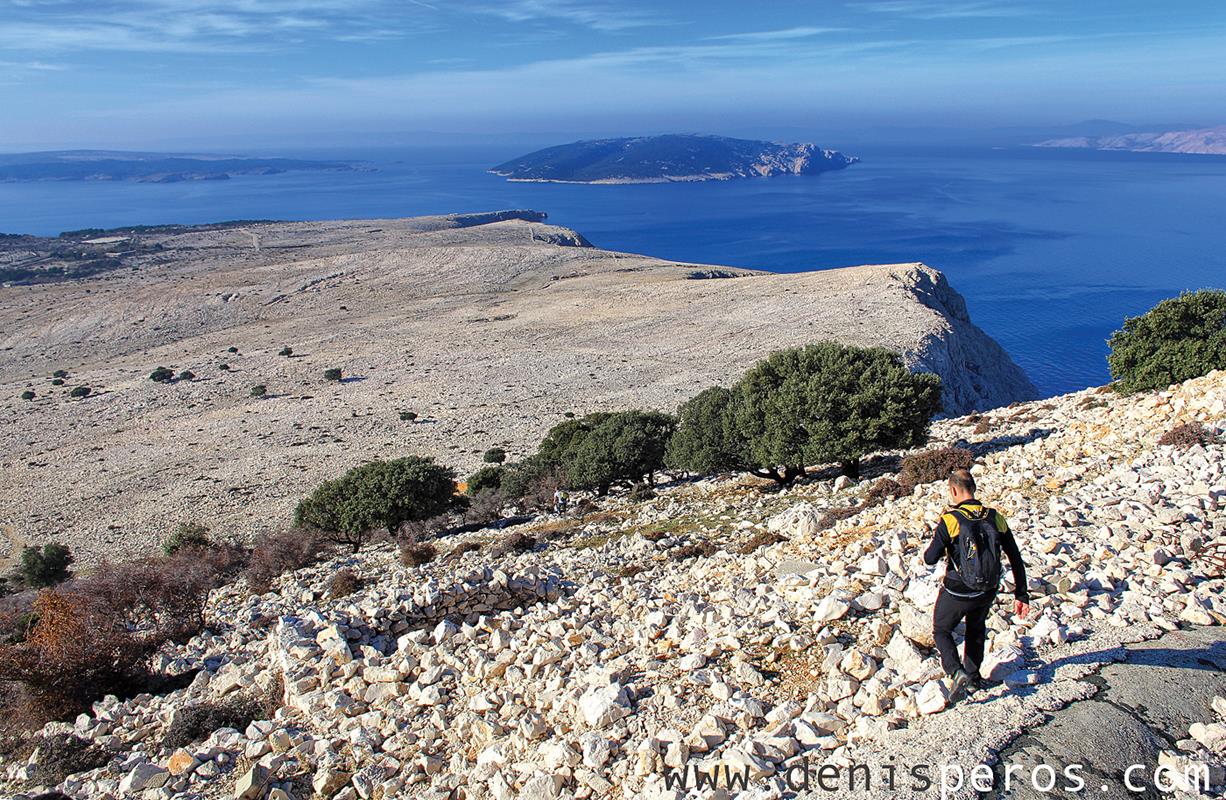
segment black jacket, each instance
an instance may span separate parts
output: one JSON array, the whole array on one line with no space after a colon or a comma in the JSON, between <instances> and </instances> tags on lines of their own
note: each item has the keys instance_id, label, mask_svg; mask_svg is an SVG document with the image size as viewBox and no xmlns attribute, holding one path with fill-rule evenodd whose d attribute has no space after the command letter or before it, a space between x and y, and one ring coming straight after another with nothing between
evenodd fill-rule
<instances>
[{"instance_id":1,"label":"black jacket","mask_svg":"<svg viewBox=\"0 0 1226 800\"><path fill-rule=\"evenodd\" d=\"M943 514L940 522L933 531L933 537L924 554L924 562L929 565L935 565L944 555L948 562L944 582L946 590L955 595L963 597L984 597L990 592L976 592L968 588L960 579L957 565L958 551L953 545L953 540L958 534L958 517L951 511ZM1019 549L1004 516L994 509L986 508L977 500L972 499L959 504L954 508L966 514L977 518L985 514L990 515L998 532L1002 551L1008 558L1014 582L1016 599L1029 602L1025 570Z\"/></svg>"}]
</instances>

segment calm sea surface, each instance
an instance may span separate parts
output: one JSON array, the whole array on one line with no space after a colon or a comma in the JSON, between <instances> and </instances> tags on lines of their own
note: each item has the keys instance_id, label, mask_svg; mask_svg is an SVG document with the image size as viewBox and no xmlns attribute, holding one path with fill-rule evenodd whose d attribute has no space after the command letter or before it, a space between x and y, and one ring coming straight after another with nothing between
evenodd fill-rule
<instances>
[{"instance_id":1,"label":"calm sea surface","mask_svg":"<svg viewBox=\"0 0 1226 800\"><path fill-rule=\"evenodd\" d=\"M944 271L967 300L973 320L1007 349L1046 396L1107 381L1105 340L1123 320L1182 290L1226 285L1226 157L1026 150L853 150L864 161L844 171L817 176L671 185L593 186L508 183L483 169L522 152L524 148L402 148L394 149L277 153L285 156L353 159L371 162L377 171L346 173L311 172L177 184L97 183L0 184L0 232L54 234L68 229L161 223L198 223L241 218L312 219L414 215L513 208L543 209L554 223L577 229L600 247L680 260L791 272L858 264L921 261Z\"/></svg>"}]
</instances>

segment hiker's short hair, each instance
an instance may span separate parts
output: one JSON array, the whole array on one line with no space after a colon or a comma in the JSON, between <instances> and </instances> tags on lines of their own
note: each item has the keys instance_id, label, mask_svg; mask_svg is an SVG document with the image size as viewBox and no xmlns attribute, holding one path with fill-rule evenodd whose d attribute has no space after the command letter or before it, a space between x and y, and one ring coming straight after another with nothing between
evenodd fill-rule
<instances>
[{"instance_id":1,"label":"hiker's short hair","mask_svg":"<svg viewBox=\"0 0 1226 800\"><path fill-rule=\"evenodd\" d=\"M969 470L962 468L958 468L951 471L949 479L950 485L967 493L973 495L976 489L976 484L972 475Z\"/></svg>"}]
</instances>

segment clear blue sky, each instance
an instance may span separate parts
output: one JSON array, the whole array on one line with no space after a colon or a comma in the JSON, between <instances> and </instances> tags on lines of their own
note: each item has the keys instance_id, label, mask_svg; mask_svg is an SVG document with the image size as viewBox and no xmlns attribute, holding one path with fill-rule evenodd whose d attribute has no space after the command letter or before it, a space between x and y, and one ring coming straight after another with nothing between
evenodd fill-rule
<instances>
[{"instance_id":1,"label":"clear blue sky","mask_svg":"<svg viewBox=\"0 0 1226 800\"><path fill-rule=\"evenodd\" d=\"M866 0L862 2L569 0L0 0L0 146L6 149L69 146L153 146L170 142L238 141L341 132L424 131L487 133L667 131L874 125L994 127L1111 118L1135 123L1178 121L1216 125L1226 121L1226 5L1219 0L998 2L994 0Z\"/></svg>"}]
</instances>

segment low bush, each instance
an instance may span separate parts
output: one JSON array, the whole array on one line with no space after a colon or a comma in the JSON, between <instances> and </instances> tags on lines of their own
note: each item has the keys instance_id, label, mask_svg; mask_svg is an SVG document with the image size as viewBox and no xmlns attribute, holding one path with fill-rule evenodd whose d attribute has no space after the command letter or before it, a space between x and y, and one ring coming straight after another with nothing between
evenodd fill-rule
<instances>
[{"instance_id":1,"label":"low bush","mask_svg":"<svg viewBox=\"0 0 1226 800\"><path fill-rule=\"evenodd\" d=\"M281 349L278 353L279 356L286 357L292 356L293 352L292 348L288 346Z\"/></svg>"},{"instance_id":2,"label":"low bush","mask_svg":"<svg viewBox=\"0 0 1226 800\"><path fill-rule=\"evenodd\" d=\"M824 530L832 527L839 521L850 518L859 512L862 507L858 504L828 509L819 520L819 528Z\"/></svg>"},{"instance_id":3,"label":"low bush","mask_svg":"<svg viewBox=\"0 0 1226 800\"><path fill-rule=\"evenodd\" d=\"M704 540L700 542L684 545L676 548L669 552L669 557L673 560L678 561L700 556L705 557L712 556L719 552L719 547L709 540Z\"/></svg>"},{"instance_id":4,"label":"low bush","mask_svg":"<svg viewBox=\"0 0 1226 800\"><path fill-rule=\"evenodd\" d=\"M437 547L433 543L416 541L410 539L402 542L399 549L400 562L406 566L417 567L433 561L438 555Z\"/></svg>"},{"instance_id":5,"label":"low bush","mask_svg":"<svg viewBox=\"0 0 1226 800\"><path fill-rule=\"evenodd\" d=\"M207 547L211 544L206 527L202 524L189 522L181 522L172 532L162 544L163 553L167 556L172 556L181 549L194 547Z\"/></svg>"},{"instance_id":6,"label":"low bush","mask_svg":"<svg viewBox=\"0 0 1226 800\"><path fill-rule=\"evenodd\" d=\"M915 486L948 479L954 469L969 469L973 463L973 454L964 448L948 447L928 450L909 455L903 458L900 471L897 479L904 493L910 493Z\"/></svg>"},{"instance_id":7,"label":"low bush","mask_svg":"<svg viewBox=\"0 0 1226 800\"><path fill-rule=\"evenodd\" d=\"M1172 446L1178 449L1186 449L1198 445L1204 447L1208 446L1214 442L1216 438L1213 431L1206 426L1193 422L1187 422L1175 426L1167 431L1156 441L1159 446Z\"/></svg>"},{"instance_id":8,"label":"low bush","mask_svg":"<svg viewBox=\"0 0 1226 800\"><path fill-rule=\"evenodd\" d=\"M744 555L752 554L762 547L779 543L787 540L787 538L776 532L770 531L758 531L739 547L737 549L738 553Z\"/></svg>"},{"instance_id":9,"label":"low bush","mask_svg":"<svg viewBox=\"0 0 1226 800\"><path fill-rule=\"evenodd\" d=\"M362 586L363 582L351 568L342 568L333 574L329 580L328 587L328 598L333 599L347 596L354 593Z\"/></svg>"},{"instance_id":10,"label":"low bush","mask_svg":"<svg viewBox=\"0 0 1226 800\"><path fill-rule=\"evenodd\" d=\"M982 435L992 431L992 426L990 422L987 418L985 418L978 421L973 428L973 433L977 435Z\"/></svg>"},{"instance_id":11,"label":"low bush","mask_svg":"<svg viewBox=\"0 0 1226 800\"><path fill-rule=\"evenodd\" d=\"M57 369L52 373L52 377L60 379L68 377L69 374L68 371L61 369Z\"/></svg>"},{"instance_id":12,"label":"low bush","mask_svg":"<svg viewBox=\"0 0 1226 800\"><path fill-rule=\"evenodd\" d=\"M496 521L502 517L502 510L505 505L505 499L500 491L496 489L485 489L474 494L471 499L469 505L464 514L464 521L483 525L487 525Z\"/></svg>"},{"instance_id":13,"label":"low bush","mask_svg":"<svg viewBox=\"0 0 1226 800\"><path fill-rule=\"evenodd\" d=\"M501 464L506 461L507 455L504 449L499 447L487 449L483 455L483 461L488 464Z\"/></svg>"},{"instance_id":14,"label":"low bush","mask_svg":"<svg viewBox=\"0 0 1226 800\"><path fill-rule=\"evenodd\" d=\"M628 499L635 502L644 502L657 498L655 490L649 485L644 483L638 483L633 485L627 494Z\"/></svg>"},{"instance_id":15,"label":"low bush","mask_svg":"<svg viewBox=\"0 0 1226 800\"><path fill-rule=\"evenodd\" d=\"M230 371L231 368L229 364L225 363L221 363L217 368L221 371Z\"/></svg>"},{"instance_id":16,"label":"low bush","mask_svg":"<svg viewBox=\"0 0 1226 800\"><path fill-rule=\"evenodd\" d=\"M55 587L40 592L32 607L37 620L23 642L0 647L0 679L21 684L23 711L36 726L53 719L69 719L87 708L91 702L107 694L126 696L142 687L147 679L149 659L156 646L153 640L129 630L125 619L115 614L101 598L79 591Z\"/></svg>"},{"instance_id":17,"label":"low bush","mask_svg":"<svg viewBox=\"0 0 1226 800\"><path fill-rule=\"evenodd\" d=\"M35 399L36 396L34 391L30 390L26 390L22 392L21 397L22 400L27 400L27 401Z\"/></svg>"},{"instance_id":18,"label":"low bush","mask_svg":"<svg viewBox=\"0 0 1226 800\"><path fill-rule=\"evenodd\" d=\"M263 384L259 384L252 387L250 391L250 396L258 398L266 397L267 393L267 387Z\"/></svg>"},{"instance_id":19,"label":"low bush","mask_svg":"<svg viewBox=\"0 0 1226 800\"><path fill-rule=\"evenodd\" d=\"M878 505L887 500L899 497L907 493L902 484L893 478L884 476L872 484L866 494L863 504L865 508Z\"/></svg>"},{"instance_id":20,"label":"low bush","mask_svg":"<svg viewBox=\"0 0 1226 800\"><path fill-rule=\"evenodd\" d=\"M241 732L254 721L270 717L267 699L252 695L244 695L223 701L199 703L182 708L175 712L163 737L162 746L167 749L185 748L206 738L218 729L231 728Z\"/></svg>"},{"instance_id":21,"label":"low bush","mask_svg":"<svg viewBox=\"0 0 1226 800\"><path fill-rule=\"evenodd\" d=\"M294 571L317 561L323 550L323 538L316 532L309 529L297 529L262 536L255 541L246 573L248 583L253 592L261 594L269 591L275 578L285 573Z\"/></svg>"},{"instance_id":22,"label":"low bush","mask_svg":"<svg viewBox=\"0 0 1226 800\"><path fill-rule=\"evenodd\" d=\"M343 371L339 368L328 368L323 374L324 380L338 382L342 380L343 376Z\"/></svg>"},{"instance_id":23,"label":"low bush","mask_svg":"<svg viewBox=\"0 0 1226 800\"><path fill-rule=\"evenodd\" d=\"M70 391L70 396L73 398L83 398L89 396L93 390L87 385L81 385L74 388Z\"/></svg>"},{"instance_id":24,"label":"low bush","mask_svg":"<svg viewBox=\"0 0 1226 800\"><path fill-rule=\"evenodd\" d=\"M60 378L56 378L51 381L52 386L61 386L65 385L66 381Z\"/></svg>"},{"instance_id":25,"label":"low bush","mask_svg":"<svg viewBox=\"0 0 1226 800\"><path fill-rule=\"evenodd\" d=\"M447 555L447 560L457 559L467 553L472 552L477 552L481 550L483 545L479 540L473 539L461 543L451 550Z\"/></svg>"},{"instance_id":26,"label":"low bush","mask_svg":"<svg viewBox=\"0 0 1226 800\"><path fill-rule=\"evenodd\" d=\"M35 739L35 750L37 754L33 773L29 778L33 783L48 786L57 785L70 775L99 768L109 763L112 755L103 747L72 734L60 733Z\"/></svg>"},{"instance_id":27,"label":"low bush","mask_svg":"<svg viewBox=\"0 0 1226 800\"><path fill-rule=\"evenodd\" d=\"M163 366L158 366L149 376L151 381L159 383L168 383L172 382L174 378L174 374L173 370Z\"/></svg>"},{"instance_id":28,"label":"low bush","mask_svg":"<svg viewBox=\"0 0 1226 800\"><path fill-rule=\"evenodd\" d=\"M195 373L189 370L184 370L178 374L177 379L179 381L189 382L194 380L196 377Z\"/></svg>"},{"instance_id":29,"label":"low bush","mask_svg":"<svg viewBox=\"0 0 1226 800\"><path fill-rule=\"evenodd\" d=\"M496 559L507 555L527 553L535 549L538 543L536 538L522 532L515 531L498 538L490 548L489 553L491 557Z\"/></svg>"},{"instance_id":30,"label":"low bush","mask_svg":"<svg viewBox=\"0 0 1226 800\"><path fill-rule=\"evenodd\" d=\"M235 346L230 346L226 351L232 354L236 354L239 353L239 348Z\"/></svg>"},{"instance_id":31,"label":"low bush","mask_svg":"<svg viewBox=\"0 0 1226 800\"><path fill-rule=\"evenodd\" d=\"M399 413L399 417L401 421L414 422L418 417L418 413L411 411L403 411Z\"/></svg>"},{"instance_id":32,"label":"low bush","mask_svg":"<svg viewBox=\"0 0 1226 800\"><path fill-rule=\"evenodd\" d=\"M67 546L57 543L46 543L41 549L34 546L27 546L21 553L15 576L24 587L31 588L44 588L63 582L71 576L69 569L74 560L70 550Z\"/></svg>"}]
</instances>

